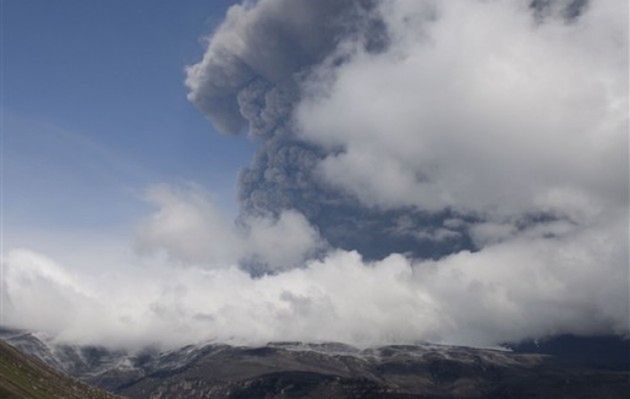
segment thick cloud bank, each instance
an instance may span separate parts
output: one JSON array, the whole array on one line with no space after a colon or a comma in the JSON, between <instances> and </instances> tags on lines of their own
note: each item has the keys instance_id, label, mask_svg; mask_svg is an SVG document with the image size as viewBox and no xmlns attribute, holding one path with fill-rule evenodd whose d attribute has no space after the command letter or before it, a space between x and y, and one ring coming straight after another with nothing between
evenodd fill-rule
<instances>
[{"instance_id":1,"label":"thick cloud bank","mask_svg":"<svg viewBox=\"0 0 630 399\"><path fill-rule=\"evenodd\" d=\"M628 332L627 249L616 237L625 235L626 220L620 219L612 223L554 238L545 238L545 233L532 231L474 253L463 251L437 261L415 261L394 254L381 261L364 262L356 252L332 251L325 258L282 273L255 278L235 266L213 269L198 267L177 269L155 262L150 275L125 273L99 277L98 282L74 275L45 257L26 250L13 250L5 263L5 287L11 300L6 320L8 324L48 332L62 341L130 346L149 343L181 345L204 340L238 343L262 343L272 340L342 341L365 345L422 340L451 343L485 345L566 332L586 334Z\"/></svg>"},{"instance_id":2,"label":"thick cloud bank","mask_svg":"<svg viewBox=\"0 0 630 399\"><path fill-rule=\"evenodd\" d=\"M626 1L327 1L261 0L231 7L223 22L211 36L202 61L187 68L189 98L223 134L247 133L260 144L256 156L239 177L240 215L236 223L226 220L200 188L155 187L146 196L158 209L137 226L135 245L139 258L153 262L151 273L120 273L100 280L100 285L30 250L14 250L6 256L4 290L8 297L6 320L11 325L49 331L60 339L130 345L151 342L178 344L207 339L251 343L272 340L331 340L367 344L424 341L487 345L560 333L592 334L599 333L629 334L628 220L628 6Z\"/></svg>"}]
</instances>

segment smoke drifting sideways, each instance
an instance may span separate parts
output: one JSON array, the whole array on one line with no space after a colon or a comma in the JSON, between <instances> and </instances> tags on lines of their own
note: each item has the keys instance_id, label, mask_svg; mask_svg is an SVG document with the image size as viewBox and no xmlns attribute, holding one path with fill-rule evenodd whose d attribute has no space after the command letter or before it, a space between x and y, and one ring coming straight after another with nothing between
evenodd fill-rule
<instances>
[{"instance_id":1,"label":"smoke drifting sideways","mask_svg":"<svg viewBox=\"0 0 630 399\"><path fill-rule=\"evenodd\" d=\"M160 186L149 190L147 197L158 209L137 227L135 244L137 258L150 257L151 269L101 278L99 285L29 249L11 251L4 260L8 324L48 332L60 341L135 346L155 341L167 346L207 340L253 344L274 340L339 341L363 345L419 341L487 345L557 334L628 334L630 297L628 269L628 4L623 1L348 1L262 0L231 6L222 24L210 37L202 61L186 69L189 100L224 134L247 134L260 145L253 161L238 177L241 214L235 224L223 217L203 189Z\"/></svg>"}]
</instances>

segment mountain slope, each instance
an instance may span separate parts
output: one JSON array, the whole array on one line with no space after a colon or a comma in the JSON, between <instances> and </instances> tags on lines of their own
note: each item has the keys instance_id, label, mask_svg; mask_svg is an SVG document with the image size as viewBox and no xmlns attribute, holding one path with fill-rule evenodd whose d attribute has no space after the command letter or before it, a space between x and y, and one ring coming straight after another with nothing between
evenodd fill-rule
<instances>
[{"instance_id":1,"label":"mountain slope","mask_svg":"<svg viewBox=\"0 0 630 399\"><path fill-rule=\"evenodd\" d=\"M118 397L79 382L55 370L38 359L25 355L4 342L0 341L0 398L13 399L23 398L42 399L56 399L60 398L79 399L91 398L96 399L114 399Z\"/></svg>"},{"instance_id":2,"label":"mountain slope","mask_svg":"<svg viewBox=\"0 0 630 399\"><path fill-rule=\"evenodd\" d=\"M85 382L133 399L224 398L439 398L626 398L630 388L630 370L622 360L627 356L630 342L623 340L596 340L593 347L589 339L571 340L562 339L549 348L542 344L513 351L426 344L389 346L361 349L338 343L311 344L305 343L272 343L258 347L242 347L218 344L193 345L162 352L154 348L132 353L111 350L101 347L58 344L38 334L6 329L0 337L25 352L38 357L47 363ZM610 346L616 350L615 356L603 355ZM544 353L548 349L559 356L552 356ZM591 351L598 356L591 362ZM576 359L576 351L584 352ZM543 353L531 353L535 349Z\"/></svg>"},{"instance_id":3,"label":"mountain slope","mask_svg":"<svg viewBox=\"0 0 630 399\"><path fill-rule=\"evenodd\" d=\"M533 354L517 354L505 351L425 344L405 346L388 346L362 350L339 344L270 344L259 348L220 346L208 346L200 350L201 354L180 368L156 371L130 384L119 387L118 391L130 398L319 398L323 397L338 398L540 398L544 397L567 398L626 398L630 383L628 372L572 368L558 365L551 357Z\"/></svg>"}]
</instances>

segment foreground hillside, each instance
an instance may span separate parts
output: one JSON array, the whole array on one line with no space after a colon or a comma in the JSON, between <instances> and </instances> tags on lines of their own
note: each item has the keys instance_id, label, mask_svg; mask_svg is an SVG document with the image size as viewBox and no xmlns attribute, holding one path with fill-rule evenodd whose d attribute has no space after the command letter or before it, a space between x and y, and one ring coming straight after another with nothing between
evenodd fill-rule
<instances>
[{"instance_id":1,"label":"foreground hillside","mask_svg":"<svg viewBox=\"0 0 630 399\"><path fill-rule=\"evenodd\" d=\"M88 398L99 399L113 399L117 397L98 389L79 382L53 369L38 359L25 355L16 349L0 340L0 398L7 399L20 399L24 398L35 399L59 399L63 398L72 399L84 399Z\"/></svg>"}]
</instances>

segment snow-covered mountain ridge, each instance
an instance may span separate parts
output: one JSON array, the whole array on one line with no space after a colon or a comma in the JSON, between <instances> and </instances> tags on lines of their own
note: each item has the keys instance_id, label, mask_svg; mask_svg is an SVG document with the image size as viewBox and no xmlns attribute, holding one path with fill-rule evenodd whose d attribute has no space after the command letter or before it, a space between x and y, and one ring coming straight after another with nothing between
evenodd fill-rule
<instances>
[{"instance_id":1,"label":"snow-covered mountain ridge","mask_svg":"<svg viewBox=\"0 0 630 399\"><path fill-rule=\"evenodd\" d=\"M84 381L130 398L186 398L263 397L281 398L298 397L398 397L457 397L466 398L489 397L531 397L536 395L565 397L623 397L629 385L630 375L627 370L601 370L562 363L552 356L532 353L519 353L504 349L477 348L420 343L416 345L394 345L366 348L358 348L340 343L275 342L253 347L206 343L165 351L149 348L134 353L121 350L111 350L101 347L57 344L40 334L11 330L1 330L0 338L24 352L35 356L52 366Z\"/></svg>"}]
</instances>

